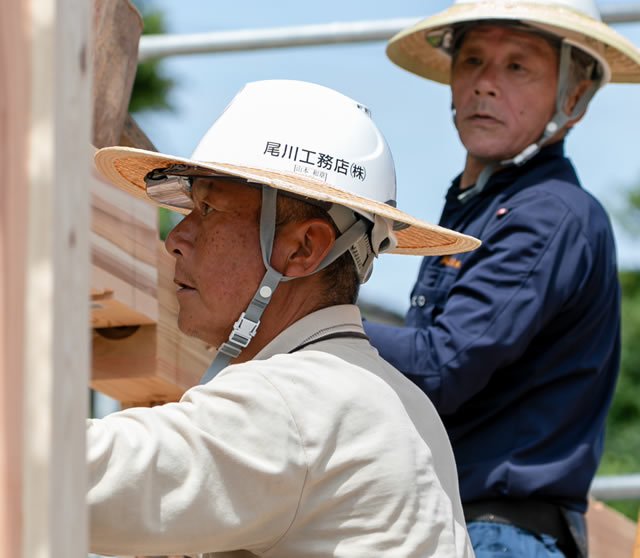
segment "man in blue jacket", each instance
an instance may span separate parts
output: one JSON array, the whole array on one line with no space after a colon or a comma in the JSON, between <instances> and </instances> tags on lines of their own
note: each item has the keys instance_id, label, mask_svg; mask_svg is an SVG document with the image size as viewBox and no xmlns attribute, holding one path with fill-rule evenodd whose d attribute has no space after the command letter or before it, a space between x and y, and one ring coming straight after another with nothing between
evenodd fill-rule
<instances>
[{"instance_id":1,"label":"man in blue jacket","mask_svg":"<svg viewBox=\"0 0 640 558\"><path fill-rule=\"evenodd\" d=\"M619 361L619 289L614 241L610 223L601 205L581 187L575 171L563 151L563 136L581 117L594 92L608 81L640 81L640 50L601 22L594 3L580 0L514 2L458 0L453 6L396 35L386 51L393 62L426 78L451 84L455 126L467 151L465 167L449 189L440 224L480 238L483 246L470 254L424 258L403 327L366 322L365 329L382 356L407 375L430 396L443 419L454 448L466 518L477 557L508 556L586 556L583 514L587 506L587 493L601 455L605 417L614 389Z\"/></svg>"}]
</instances>

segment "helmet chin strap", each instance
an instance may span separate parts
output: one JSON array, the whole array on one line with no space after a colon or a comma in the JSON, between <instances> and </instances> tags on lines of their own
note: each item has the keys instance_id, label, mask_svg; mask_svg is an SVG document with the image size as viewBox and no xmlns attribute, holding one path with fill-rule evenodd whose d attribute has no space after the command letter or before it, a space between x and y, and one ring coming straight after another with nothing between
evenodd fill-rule
<instances>
[{"instance_id":1,"label":"helmet chin strap","mask_svg":"<svg viewBox=\"0 0 640 558\"><path fill-rule=\"evenodd\" d=\"M592 79L589 86L577 101L569 115L564 110L567 82L571 61L571 53L572 45L563 40L560 49L560 55L556 93L556 103L554 115L546 125L542 134L536 142L528 146L515 156L509 159L491 162L482 169L476 181L475 185L458 195L458 201L465 203L479 194L483 191L491 175L497 167L512 165L521 166L537 154L540 150L556 132L564 127L567 122L578 117L583 113L592 97L600 86L601 78Z\"/></svg>"},{"instance_id":2,"label":"helmet chin strap","mask_svg":"<svg viewBox=\"0 0 640 558\"><path fill-rule=\"evenodd\" d=\"M256 334L262 314L270 301L274 291L280 282L296 279L298 277L285 277L270 265L276 224L276 212L277 190L263 184L260 220L260 240L263 263L266 268L266 272L257 290L245 311L240 316L234 325L228 340L220 346L215 357L200 381L200 385L207 383L224 368L245 349ZM317 272L326 267L346 251L364 235L368 234L369 226L363 219L357 219L351 226L335 239L332 247L317 268L306 276Z\"/></svg>"}]
</instances>

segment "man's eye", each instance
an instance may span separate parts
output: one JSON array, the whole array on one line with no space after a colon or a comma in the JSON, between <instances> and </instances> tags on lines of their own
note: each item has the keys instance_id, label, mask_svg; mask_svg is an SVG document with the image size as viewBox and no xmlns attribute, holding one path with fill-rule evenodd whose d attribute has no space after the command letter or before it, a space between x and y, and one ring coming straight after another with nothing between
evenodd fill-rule
<instances>
[{"instance_id":1,"label":"man's eye","mask_svg":"<svg viewBox=\"0 0 640 558\"><path fill-rule=\"evenodd\" d=\"M520 63L514 62L509 64L509 69L515 70L517 71L522 70L524 69L522 65Z\"/></svg>"}]
</instances>

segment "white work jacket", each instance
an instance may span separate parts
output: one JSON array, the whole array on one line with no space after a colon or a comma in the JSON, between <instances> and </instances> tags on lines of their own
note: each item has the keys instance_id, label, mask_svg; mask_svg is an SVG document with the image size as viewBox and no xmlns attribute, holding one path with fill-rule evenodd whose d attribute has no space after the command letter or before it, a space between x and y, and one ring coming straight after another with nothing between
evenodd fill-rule
<instances>
[{"instance_id":1,"label":"white work jacket","mask_svg":"<svg viewBox=\"0 0 640 558\"><path fill-rule=\"evenodd\" d=\"M227 367L207 384L189 389L179 402L151 408L133 408L88 422L90 551L105 554L148 555L191 555L211 558L256 556L279 558L351 558L472 557L460 502L454 457L442 423L428 398L398 371L382 360L364 336L359 312L356 306L334 306L308 315L276 337L252 361Z\"/></svg>"}]
</instances>

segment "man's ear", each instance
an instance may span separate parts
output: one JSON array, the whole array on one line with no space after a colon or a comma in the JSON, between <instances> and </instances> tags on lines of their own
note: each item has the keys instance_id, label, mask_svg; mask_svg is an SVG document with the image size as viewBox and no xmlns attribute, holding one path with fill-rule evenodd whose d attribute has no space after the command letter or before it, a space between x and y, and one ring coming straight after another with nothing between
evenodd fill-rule
<instances>
[{"instance_id":1,"label":"man's ear","mask_svg":"<svg viewBox=\"0 0 640 558\"><path fill-rule=\"evenodd\" d=\"M582 80L565 99L564 107L563 107L566 114L570 114L591 83L589 80ZM575 118L569 121L567 127L571 127L583 117L586 111L586 107L584 111Z\"/></svg>"},{"instance_id":2,"label":"man's ear","mask_svg":"<svg viewBox=\"0 0 640 558\"><path fill-rule=\"evenodd\" d=\"M322 261L331 248L335 239L334 229L327 221L317 218L313 218L302 221L288 223L280 228L274 240L274 246L271 261L271 265L285 276L290 277L300 277L312 273Z\"/></svg>"}]
</instances>

